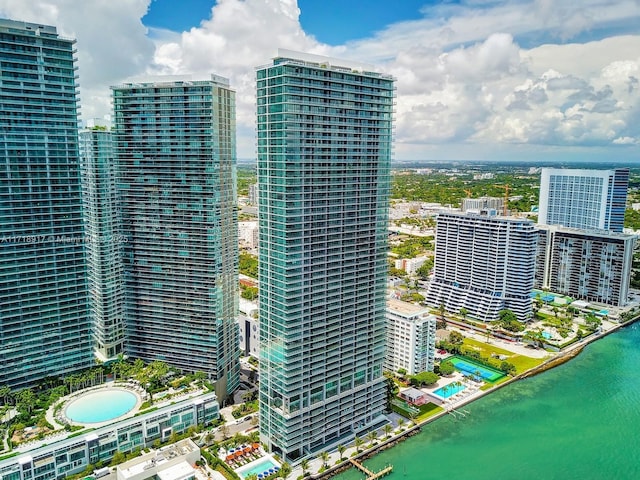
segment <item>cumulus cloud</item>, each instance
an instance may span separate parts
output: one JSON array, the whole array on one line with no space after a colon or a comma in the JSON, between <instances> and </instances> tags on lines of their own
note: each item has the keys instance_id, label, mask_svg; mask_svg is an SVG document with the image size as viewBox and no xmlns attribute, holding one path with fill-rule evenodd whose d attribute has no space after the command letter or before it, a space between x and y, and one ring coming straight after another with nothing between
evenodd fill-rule
<instances>
[{"instance_id":1,"label":"cumulus cloud","mask_svg":"<svg viewBox=\"0 0 640 480\"><path fill-rule=\"evenodd\" d=\"M0 17L29 22L54 25L63 36L77 39L78 61L83 115L87 118L101 117L110 112L109 86L120 82L125 78L145 70L153 58L155 47L153 43L147 36L147 29L142 23L141 19L146 13L151 0L118 0L96 1L58 0L32 0L28 1L0 0Z\"/></svg>"},{"instance_id":2,"label":"cumulus cloud","mask_svg":"<svg viewBox=\"0 0 640 480\"><path fill-rule=\"evenodd\" d=\"M392 25L366 38L340 45L325 45L304 31L299 22L299 8L296 0L218 0L200 24L183 33L146 28L141 21L152 0L79 1L75 0L0 0L0 16L57 25L63 35L77 37L83 114L87 118L109 112L109 85L145 75L188 74L205 79L211 72L228 77L237 93L238 153L241 158L254 156L255 67L269 62L279 47L366 62L397 77L396 156L400 158L446 155L455 150L470 154L508 149L519 154L527 144L549 150L568 146L574 149L595 145L623 147L638 144L640 133L640 35L603 35L591 42L567 43L591 31L603 32L613 24L632 32L640 19L640 6L636 0L564 2L535 0L447 3L423 8L424 18Z\"/></svg>"}]
</instances>

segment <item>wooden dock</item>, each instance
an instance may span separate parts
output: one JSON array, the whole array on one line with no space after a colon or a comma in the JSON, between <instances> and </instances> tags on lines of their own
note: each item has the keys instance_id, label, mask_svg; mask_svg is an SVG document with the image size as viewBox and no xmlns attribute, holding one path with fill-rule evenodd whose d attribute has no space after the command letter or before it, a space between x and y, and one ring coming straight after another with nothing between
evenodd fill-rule
<instances>
[{"instance_id":1,"label":"wooden dock","mask_svg":"<svg viewBox=\"0 0 640 480\"><path fill-rule=\"evenodd\" d=\"M363 465L353 459L350 459L350 462L358 469L365 473L367 477L367 480L375 480L380 478L388 474L393 470L393 466L389 465L378 472L373 472L368 469Z\"/></svg>"}]
</instances>

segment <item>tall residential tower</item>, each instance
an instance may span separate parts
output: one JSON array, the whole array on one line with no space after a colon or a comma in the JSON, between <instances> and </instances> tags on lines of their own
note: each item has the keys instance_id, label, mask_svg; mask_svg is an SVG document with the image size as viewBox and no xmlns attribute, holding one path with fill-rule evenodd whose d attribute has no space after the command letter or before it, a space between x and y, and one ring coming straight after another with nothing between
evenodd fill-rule
<instances>
[{"instance_id":1,"label":"tall residential tower","mask_svg":"<svg viewBox=\"0 0 640 480\"><path fill-rule=\"evenodd\" d=\"M385 335L385 291L389 184L394 94L394 81L390 76L363 70L360 66L322 57L281 51L271 64L257 69L257 133L258 137L260 328L260 427L262 441L288 461L298 459L336 443L347 441L376 423L385 408L385 384L383 374Z\"/></svg>"},{"instance_id":2,"label":"tall residential tower","mask_svg":"<svg viewBox=\"0 0 640 480\"><path fill-rule=\"evenodd\" d=\"M121 193L126 291L127 350L132 357L148 361L162 360L184 371L204 371L216 385L216 392L223 401L239 384L239 355L237 326L238 256L235 138L235 96L226 79L212 75L212 80L194 81L189 80L126 84L113 88L114 112L114 146L119 172L119 189Z\"/></svg>"},{"instance_id":3,"label":"tall residential tower","mask_svg":"<svg viewBox=\"0 0 640 480\"><path fill-rule=\"evenodd\" d=\"M105 126L98 123L80 132L80 157L82 177L83 207L85 227L89 293L89 306L94 344L94 353L97 359L103 362L114 359L124 352L125 327L124 322L124 278L122 264L122 252L123 242L117 183L117 170L113 156L111 132Z\"/></svg>"},{"instance_id":4,"label":"tall residential tower","mask_svg":"<svg viewBox=\"0 0 640 480\"><path fill-rule=\"evenodd\" d=\"M437 308L443 306L447 311L458 313L463 307L470 316L486 322L496 320L503 309L511 309L520 321L527 321L531 315L531 293L534 281L537 236L532 221L524 219L471 213L464 214L440 213L437 218L434 276L429 286L427 300L430 306Z\"/></svg>"},{"instance_id":5,"label":"tall residential tower","mask_svg":"<svg viewBox=\"0 0 640 480\"><path fill-rule=\"evenodd\" d=\"M59 37L55 27L0 19L0 93L2 97L0 126L0 383L16 388L28 386L47 376L61 376L92 365L93 361L87 303L87 276L85 263L78 144L77 94L74 40Z\"/></svg>"},{"instance_id":6,"label":"tall residential tower","mask_svg":"<svg viewBox=\"0 0 640 480\"><path fill-rule=\"evenodd\" d=\"M586 229L597 229L618 232L623 230L629 175L629 168L622 168L611 170L566 169L542 168L539 204L539 225L558 225L571 228Z\"/></svg>"}]
</instances>

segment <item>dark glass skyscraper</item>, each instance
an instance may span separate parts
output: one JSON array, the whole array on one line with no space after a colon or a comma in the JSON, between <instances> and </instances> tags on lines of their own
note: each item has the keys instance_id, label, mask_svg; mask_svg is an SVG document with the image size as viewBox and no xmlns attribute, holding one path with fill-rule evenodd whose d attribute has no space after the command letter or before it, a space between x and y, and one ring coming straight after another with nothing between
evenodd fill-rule
<instances>
[{"instance_id":1,"label":"dark glass skyscraper","mask_svg":"<svg viewBox=\"0 0 640 480\"><path fill-rule=\"evenodd\" d=\"M390 76L366 71L347 62L283 51L273 64L257 69L257 125L258 133L260 329L260 430L263 443L287 460L295 460L361 434L381 419L386 399L383 371L385 336L385 298L389 178L392 138L394 82Z\"/></svg>"},{"instance_id":2,"label":"dark glass skyscraper","mask_svg":"<svg viewBox=\"0 0 640 480\"><path fill-rule=\"evenodd\" d=\"M60 376L92 365L93 361L87 305L87 277L85 264L78 145L77 93L74 40L59 37L55 27L0 19L0 94L1 98L0 131L0 383L16 387L28 386L47 376Z\"/></svg>"},{"instance_id":3,"label":"dark glass skyscraper","mask_svg":"<svg viewBox=\"0 0 640 480\"><path fill-rule=\"evenodd\" d=\"M122 204L122 231L125 237L124 254L127 335L126 348L130 356L148 361L162 360L184 371L204 371L216 384L216 392L222 400L239 385L239 342L236 322L238 281L238 251L235 137L235 96L226 79L214 77L205 81L173 81L146 83L130 83L113 88L114 112L114 146L119 172L119 188Z\"/></svg>"}]
</instances>

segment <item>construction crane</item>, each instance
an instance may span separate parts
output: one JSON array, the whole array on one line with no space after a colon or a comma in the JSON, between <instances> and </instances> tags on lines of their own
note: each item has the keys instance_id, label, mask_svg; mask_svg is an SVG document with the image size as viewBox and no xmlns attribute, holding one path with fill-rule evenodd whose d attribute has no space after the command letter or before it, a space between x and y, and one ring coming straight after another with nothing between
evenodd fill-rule
<instances>
[{"instance_id":1,"label":"construction crane","mask_svg":"<svg viewBox=\"0 0 640 480\"><path fill-rule=\"evenodd\" d=\"M463 189L463 191L467 194L467 198L471 198L472 192L472 191L467 189Z\"/></svg>"},{"instance_id":2,"label":"construction crane","mask_svg":"<svg viewBox=\"0 0 640 480\"><path fill-rule=\"evenodd\" d=\"M507 216L507 212L508 206L509 196L510 186L511 185L508 184L504 185L494 185L495 187L500 188L505 190L503 206L503 216Z\"/></svg>"}]
</instances>

